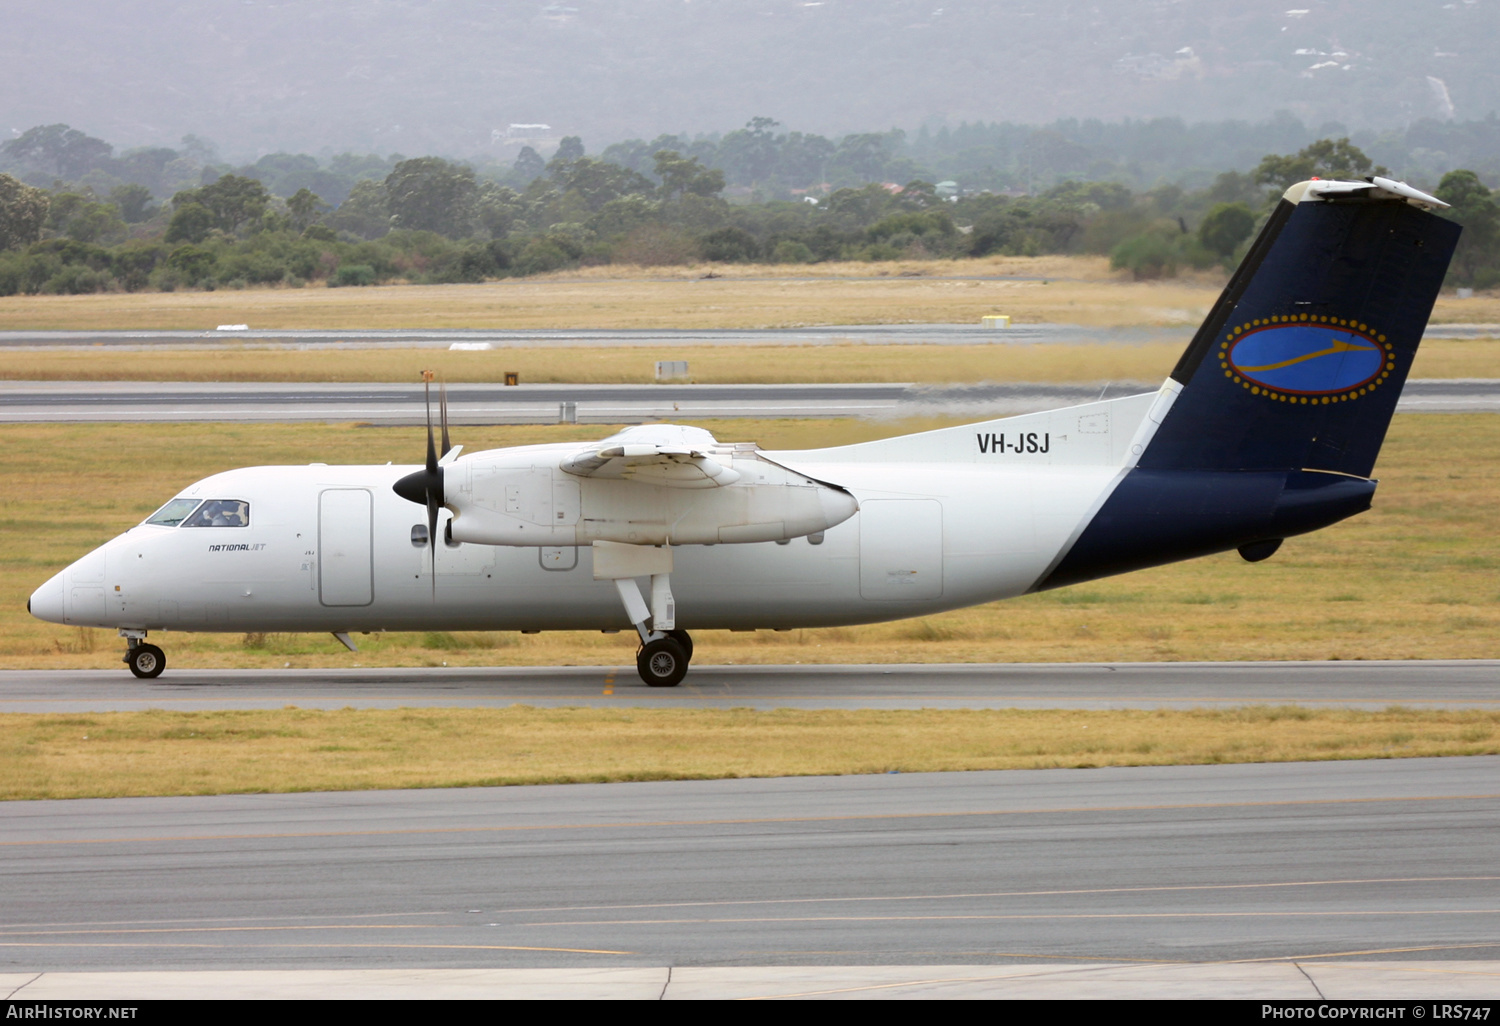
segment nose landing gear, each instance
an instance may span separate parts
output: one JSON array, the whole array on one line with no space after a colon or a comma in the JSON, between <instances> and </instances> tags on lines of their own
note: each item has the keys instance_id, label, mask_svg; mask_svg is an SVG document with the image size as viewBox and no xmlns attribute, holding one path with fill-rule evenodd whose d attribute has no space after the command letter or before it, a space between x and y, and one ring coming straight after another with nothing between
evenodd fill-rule
<instances>
[{"instance_id":1,"label":"nose landing gear","mask_svg":"<svg viewBox=\"0 0 1500 1026\"><path fill-rule=\"evenodd\" d=\"M166 667L166 659L163 651L159 647L144 642L145 631L130 631L122 629L119 633L127 639L128 647L123 659L133 674L138 678L149 679L158 677Z\"/></svg>"}]
</instances>

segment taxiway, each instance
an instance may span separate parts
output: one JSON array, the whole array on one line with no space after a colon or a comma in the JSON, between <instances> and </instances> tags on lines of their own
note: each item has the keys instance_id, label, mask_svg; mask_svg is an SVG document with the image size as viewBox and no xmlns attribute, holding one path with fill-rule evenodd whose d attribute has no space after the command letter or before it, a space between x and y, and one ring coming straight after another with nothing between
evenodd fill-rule
<instances>
[{"instance_id":1,"label":"taxiway","mask_svg":"<svg viewBox=\"0 0 1500 1026\"><path fill-rule=\"evenodd\" d=\"M450 420L456 424L615 423L706 418L906 418L923 416L996 417L1052 409L1155 390L1154 383L1122 381L1087 384L1022 383L945 386L882 383L746 385L539 385L449 384ZM346 421L392 425L421 425L426 414L420 383L343 384L156 382L54 382L0 381L0 423L85 422L308 422ZM1500 379L1427 380L1406 382L1397 412L1500 412Z\"/></svg>"},{"instance_id":2,"label":"taxiway","mask_svg":"<svg viewBox=\"0 0 1500 1026\"><path fill-rule=\"evenodd\" d=\"M456 668L211 670L171 669L155 680L136 680L125 670L0 671L0 712L73 712L165 708L181 710L280 708L290 704L306 708L493 707L521 703L540 706L759 708L1075 708L1096 709L1216 707L1283 704L1370 709L1401 705L1417 708L1500 708L1500 660L1303 662L954 664L695 666L683 685L672 689L646 688L626 659L617 666Z\"/></svg>"}]
</instances>

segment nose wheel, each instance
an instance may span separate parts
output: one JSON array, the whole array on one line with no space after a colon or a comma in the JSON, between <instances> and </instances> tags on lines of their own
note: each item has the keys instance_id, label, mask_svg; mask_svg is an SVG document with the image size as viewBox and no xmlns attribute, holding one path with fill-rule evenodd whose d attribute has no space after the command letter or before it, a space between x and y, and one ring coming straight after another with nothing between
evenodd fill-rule
<instances>
[{"instance_id":1,"label":"nose wheel","mask_svg":"<svg viewBox=\"0 0 1500 1026\"><path fill-rule=\"evenodd\" d=\"M138 678L148 679L158 677L166 667L166 659L163 651L157 646L143 643L134 645L128 650L124 659L133 674Z\"/></svg>"}]
</instances>

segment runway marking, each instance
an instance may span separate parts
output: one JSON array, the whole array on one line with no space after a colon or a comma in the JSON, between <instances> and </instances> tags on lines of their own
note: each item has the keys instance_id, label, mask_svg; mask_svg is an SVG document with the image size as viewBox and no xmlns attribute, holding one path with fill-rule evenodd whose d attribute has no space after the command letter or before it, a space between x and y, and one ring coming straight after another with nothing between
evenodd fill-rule
<instances>
[{"instance_id":1,"label":"runway marking","mask_svg":"<svg viewBox=\"0 0 1500 1026\"><path fill-rule=\"evenodd\" d=\"M617 670L612 668L608 670L605 677L603 695L610 696L614 695L613 687Z\"/></svg>"},{"instance_id":2,"label":"runway marking","mask_svg":"<svg viewBox=\"0 0 1500 1026\"><path fill-rule=\"evenodd\" d=\"M79 924L78 928L47 927L44 923L32 929L0 929L0 937L51 936L63 936L71 934L104 934L108 935L255 932L286 932L332 930L436 930L485 928L478 924L366 924L331 923L327 924L243 926L140 926L105 928L109 924Z\"/></svg>"},{"instance_id":3,"label":"runway marking","mask_svg":"<svg viewBox=\"0 0 1500 1026\"><path fill-rule=\"evenodd\" d=\"M1295 881L1231 884L1173 885L988 892L965 892L945 894L762 899L549 907L530 907L496 910L495 914L515 914L536 912L597 911L666 908L721 907L784 904L847 903L886 901L962 900L1023 897L1208 891L1404 883L1473 882L1500 882L1500 875L1478 876L1377 878L1362 879Z\"/></svg>"},{"instance_id":4,"label":"runway marking","mask_svg":"<svg viewBox=\"0 0 1500 1026\"><path fill-rule=\"evenodd\" d=\"M881 821L886 820L943 819L1093 813L1330 806L1412 802L1500 800L1500 793L1245 802L1195 803L1005 809L951 812L877 813L830 816L778 817L731 819L614 821L603 822L469 827L438 827L380 830L322 831L193 835L171 835L0 841L0 848L196 841L442 835L554 831L636 829L655 827L685 827Z\"/></svg>"},{"instance_id":5,"label":"runway marking","mask_svg":"<svg viewBox=\"0 0 1500 1026\"><path fill-rule=\"evenodd\" d=\"M233 945L178 943L144 944L79 941L71 943L22 943L0 942L0 948L126 948L133 949L154 948L212 949L216 950L257 948L261 949L282 948L305 949L370 949L393 950L401 949L438 950L496 950L613 955L635 955L639 952L620 950L508 945L414 944L376 944L360 943L338 944L237 944Z\"/></svg>"},{"instance_id":6,"label":"runway marking","mask_svg":"<svg viewBox=\"0 0 1500 1026\"><path fill-rule=\"evenodd\" d=\"M1368 955L1413 953L1435 951L1445 951L1500 948L1500 943L1482 942L1473 943L1393 947L1289 956L1268 956L1259 958L1226 960L1225 964L1253 963L1271 962L1287 960L1296 961L1311 961L1316 959L1343 958ZM1392 962L1388 965L1412 964Z\"/></svg>"},{"instance_id":7,"label":"runway marking","mask_svg":"<svg viewBox=\"0 0 1500 1026\"><path fill-rule=\"evenodd\" d=\"M1306 911L1180 912L1058 913L1014 913L908 916L816 916L688 918L675 919L542 921L513 924L534 927L700 925L775 923L899 922L1015 921L1062 920L1265 918L1331 918L1434 915L1477 915L1500 914L1500 908L1481 909Z\"/></svg>"}]
</instances>

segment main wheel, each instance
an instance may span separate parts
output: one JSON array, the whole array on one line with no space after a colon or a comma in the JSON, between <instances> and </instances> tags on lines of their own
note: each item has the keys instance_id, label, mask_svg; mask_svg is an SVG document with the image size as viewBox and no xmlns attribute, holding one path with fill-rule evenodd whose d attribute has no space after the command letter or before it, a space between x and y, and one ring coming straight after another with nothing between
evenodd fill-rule
<instances>
[{"instance_id":1,"label":"main wheel","mask_svg":"<svg viewBox=\"0 0 1500 1026\"><path fill-rule=\"evenodd\" d=\"M156 678L162 673L166 665L165 655L161 649L151 644L142 644L131 650L127 656L126 661L132 673L139 678Z\"/></svg>"},{"instance_id":2,"label":"main wheel","mask_svg":"<svg viewBox=\"0 0 1500 1026\"><path fill-rule=\"evenodd\" d=\"M694 648L692 640L689 633L685 630L679 629L676 629L665 632L668 637L676 641L683 648L686 659L690 662L693 656Z\"/></svg>"},{"instance_id":3,"label":"main wheel","mask_svg":"<svg viewBox=\"0 0 1500 1026\"><path fill-rule=\"evenodd\" d=\"M637 657L638 674L646 684L653 687L673 687L680 683L687 671L689 660L681 645L673 638L669 636L644 644Z\"/></svg>"}]
</instances>

